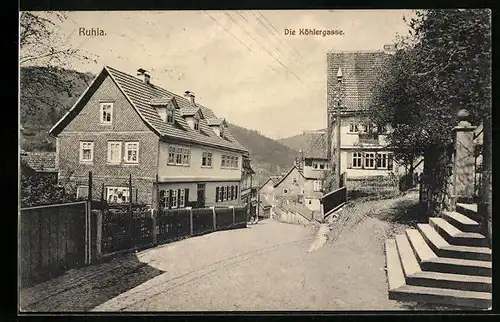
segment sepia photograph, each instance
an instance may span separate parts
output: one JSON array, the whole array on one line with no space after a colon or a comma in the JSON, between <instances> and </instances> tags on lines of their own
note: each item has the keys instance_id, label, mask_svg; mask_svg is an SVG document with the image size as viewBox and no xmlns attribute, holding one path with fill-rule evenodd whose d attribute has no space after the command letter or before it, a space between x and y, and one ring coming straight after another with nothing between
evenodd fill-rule
<instances>
[{"instance_id":1,"label":"sepia photograph","mask_svg":"<svg viewBox=\"0 0 500 322\"><path fill-rule=\"evenodd\" d=\"M405 10L255 10L19 11L19 88L18 313L182 312L427 311L492 311L492 178L491 9L456 9Z\"/></svg>"}]
</instances>

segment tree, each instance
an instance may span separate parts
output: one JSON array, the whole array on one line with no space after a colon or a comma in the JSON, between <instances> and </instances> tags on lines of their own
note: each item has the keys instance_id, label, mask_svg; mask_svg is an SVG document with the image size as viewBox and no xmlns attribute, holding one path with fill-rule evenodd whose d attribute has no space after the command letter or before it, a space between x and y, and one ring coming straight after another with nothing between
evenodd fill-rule
<instances>
[{"instance_id":1,"label":"tree","mask_svg":"<svg viewBox=\"0 0 500 322\"><path fill-rule=\"evenodd\" d=\"M447 200L447 187L451 169L451 146L453 138L452 129L457 123L457 111L462 108L468 109L471 115L470 123L477 124L491 119L491 26L490 11L481 9L460 9L446 10L434 9L416 11L416 17L409 20L410 36L405 38L400 37L396 43L396 53L388 59L379 73L378 82L375 84L371 117L378 124L389 124L394 130L388 137L391 146L395 152L395 158L407 162L419 156L424 156L424 184L428 195L427 211L429 215L440 211Z\"/></svg>"},{"instance_id":2,"label":"tree","mask_svg":"<svg viewBox=\"0 0 500 322\"><path fill-rule=\"evenodd\" d=\"M78 48L74 48L64 39L59 31L59 25L67 19L67 15L63 12L21 12L20 17L20 32L19 43L20 47L19 60L20 67L39 66L47 67L43 69L31 69L29 74L22 73L20 81L21 89L21 103L30 107L26 112L30 115L34 115L37 111L37 105L31 103L38 98L37 94L43 89L44 84L49 83L60 89L60 92L65 92L70 96L73 91L74 82L61 79L58 74L61 68L67 67L70 58L96 62L95 57L84 50ZM53 105L61 104L56 100L51 100L44 103Z\"/></svg>"}]
</instances>

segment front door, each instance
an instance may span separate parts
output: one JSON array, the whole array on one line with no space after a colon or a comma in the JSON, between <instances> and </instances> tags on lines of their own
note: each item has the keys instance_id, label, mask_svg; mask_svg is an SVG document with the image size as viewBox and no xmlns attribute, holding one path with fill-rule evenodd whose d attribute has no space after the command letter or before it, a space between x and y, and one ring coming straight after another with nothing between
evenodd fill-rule
<instances>
[{"instance_id":1,"label":"front door","mask_svg":"<svg viewBox=\"0 0 500 322\"><path fill-rule=\"evenodd\" d=\"M197 187L197 207L199 208L203 208L205 205L205 184L198 184Z\"/></svg>"}]
</instances>

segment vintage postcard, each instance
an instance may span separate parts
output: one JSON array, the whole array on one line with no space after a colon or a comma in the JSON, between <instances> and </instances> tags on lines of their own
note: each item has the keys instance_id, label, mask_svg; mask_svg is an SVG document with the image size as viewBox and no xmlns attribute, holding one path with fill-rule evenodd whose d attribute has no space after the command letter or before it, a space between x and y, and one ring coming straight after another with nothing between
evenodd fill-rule
<instances>
[{"instance_id":1,"label":"vintage postcard","mask_svg":"<svg viewBox=\"0 0 500 322\"><path fill-rule=\"evenodd\" d=\"M335 10L23 11L19 13L19 73L20 77L19 134L19 312L232 312L388 310L485 310L492 309L491 196L491 10L470 8L443 10Z\"/></svg>"}]
</instances>

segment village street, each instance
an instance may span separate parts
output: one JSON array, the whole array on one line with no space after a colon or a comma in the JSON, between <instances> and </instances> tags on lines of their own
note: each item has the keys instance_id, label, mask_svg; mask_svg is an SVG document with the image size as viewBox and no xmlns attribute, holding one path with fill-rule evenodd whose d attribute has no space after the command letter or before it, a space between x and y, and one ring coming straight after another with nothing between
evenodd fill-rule
<instances>
[{"instance_id":1,"label":"village street","mask_svg":"<svg viewBox=\"0 0 500 322\"><path fill-rule=\"evenodd\" d=\"M313 226L304 226L281 223L268 219L243 229L218 232L156 247L142 251L128 257L69 273L70 278L64 276L26 290L21 295L21 304L28 311L89 311L242 311L261 310L265 311L290 310L380 310L421 309L413 304L397 302L388 299L383 244L386 237L406 228L405 213L416 201L416 192L392 199L357 202L346 205L330 223L330 230ZM317 231L325 231L327 241L321 238ZM28 300L31 294L38 294L38 300ZM81 280L79 285L75 280Z\"/></svg>"}]
</instances>

